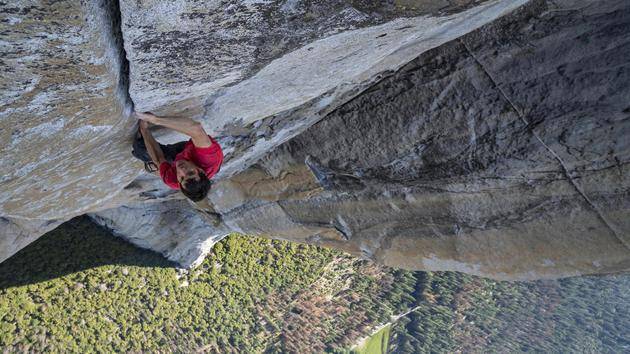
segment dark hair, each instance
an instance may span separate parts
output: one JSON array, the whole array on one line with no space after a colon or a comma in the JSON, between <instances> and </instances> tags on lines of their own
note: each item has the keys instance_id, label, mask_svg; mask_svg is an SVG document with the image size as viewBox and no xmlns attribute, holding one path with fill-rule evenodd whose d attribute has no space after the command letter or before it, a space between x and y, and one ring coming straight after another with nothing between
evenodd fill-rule
<instances>
[{"instance_id":1,"label":"dark hair","mask_svg":"<svg viewBox=\"0 0 630 354\"><path fill-rule=\"evenodd\" d=\"M199 178L198 180L192 179L183 181L186 184L180 184L180 190L186 197L195 202L198 202L204 199L207 195L211 187L211 182L208 178L204 172L198 172Z\"/></svg>"}]
</instances>

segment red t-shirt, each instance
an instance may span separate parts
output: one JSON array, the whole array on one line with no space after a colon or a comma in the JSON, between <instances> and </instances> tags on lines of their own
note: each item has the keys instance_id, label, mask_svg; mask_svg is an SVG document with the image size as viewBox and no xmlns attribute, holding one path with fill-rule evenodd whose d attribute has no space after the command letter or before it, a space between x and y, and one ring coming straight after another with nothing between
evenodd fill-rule
<instances>
[{"instance_id":1,"label":"red t-shirt","mask_svg":"<svg viewBox=\"0 0 630 354\"><path fill-rule=\"evenodd\" d=\"M174 163L164 162L159 166L160 175L165 184L166 184L173 189L180 189L176 171L175 162L182 159L190 161L204 170L209 179L218 172L223 161L223 154L220 146L211 136L212 145L209 147L198 147L193 144L192 139L187 142L183 151L176 155Z\"/></svg>"}]
</instances>

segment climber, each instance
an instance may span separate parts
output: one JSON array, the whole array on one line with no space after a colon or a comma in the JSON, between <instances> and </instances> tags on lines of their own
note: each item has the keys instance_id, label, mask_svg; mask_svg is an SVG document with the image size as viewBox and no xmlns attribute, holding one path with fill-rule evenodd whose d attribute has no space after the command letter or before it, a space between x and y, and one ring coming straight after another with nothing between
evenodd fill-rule
<instances>
[{"instance_id":1,"label":"climber","mask_svg":"<svg viewBox=\"0 0 630 354\"><path fill-rule=\"evenodd\" d=\"M223 160L223 154L220 145L205 132L201 124L189 118L170 118L159 117L153 114L135 112L139 121L139 133L134 142L132 152L133 156L143 161L148 172L158 172L164 183L173 189L179 189L186 197L196 202L203 200L207 195L211 187L210 178L218 172ZM149 129L150 124L163 126L191 137L190 141L183 141L175 144L165 145L158 143L152 135Z\"/></svg>"}]
</instances>

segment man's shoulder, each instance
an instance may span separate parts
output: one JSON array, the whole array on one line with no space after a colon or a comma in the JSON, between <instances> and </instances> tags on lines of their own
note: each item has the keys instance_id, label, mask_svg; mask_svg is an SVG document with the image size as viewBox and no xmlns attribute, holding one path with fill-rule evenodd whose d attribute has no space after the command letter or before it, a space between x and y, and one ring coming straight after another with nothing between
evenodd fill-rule
<instances>
[{"instance_id":1,"label":"man's shoulder","mask_svg":"<svg viewBox=\"0 0 630 354\"><path fill-rule=\"evenodd\" d=\"M195 145L192 139L189 141L194 149L197 153L205 154L212 153L216 151L221 151L221 148L218 142L213 138L209 135L208 136L209 140L210 138L210 145L208 146L199 146Z\"/></svg>"}]
</instances>

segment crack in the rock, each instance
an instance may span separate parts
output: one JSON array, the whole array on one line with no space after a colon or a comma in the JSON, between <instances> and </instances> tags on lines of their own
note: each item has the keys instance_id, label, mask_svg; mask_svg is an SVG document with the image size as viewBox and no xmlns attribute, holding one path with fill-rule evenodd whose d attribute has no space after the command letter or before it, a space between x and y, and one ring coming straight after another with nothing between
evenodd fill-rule
<instances>
[{"instance_id":1,"label":"crack in the rock","mask_svg":"<svg viewBox=\"0 0 630 354\"><path fill-rule=\"evenodd\" d=\"M508 103L520 119L526 126L539 143L557 160L562 168L562 172L567 179L578 193L596 213L598 217L602 222L621 243L625 247L630 251L630 242L626 240L610 221L606 218L602 212L588 196L571 175L570 171L563 159L550 147L549 147L531 127L530 123L526 118L525 114L518 108L478 58L473 52L462 38L458 40L464 47L468 53L482 70L488 77L494 86Z\"/></svg>"},{"instance_id":2,"label":"crack in the rock","mask_svg":"<svg viewBox=\"0 0 630 354\"><path fill-rule=\"evenodd\" d=\"M133 112L134 104L129 91L129 62L127 59L122 31L122 13L121 15L119 0L95 0L92 4L98 12L96 16L101 26L105 43L109 45L110 59L118 77L116 92L123 107L124 113L129 114Z\"/></svg>"}]
</instances>

